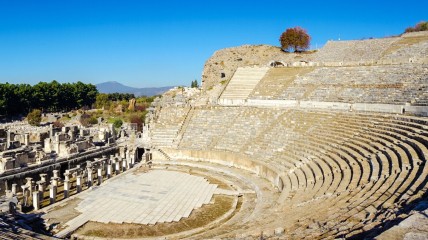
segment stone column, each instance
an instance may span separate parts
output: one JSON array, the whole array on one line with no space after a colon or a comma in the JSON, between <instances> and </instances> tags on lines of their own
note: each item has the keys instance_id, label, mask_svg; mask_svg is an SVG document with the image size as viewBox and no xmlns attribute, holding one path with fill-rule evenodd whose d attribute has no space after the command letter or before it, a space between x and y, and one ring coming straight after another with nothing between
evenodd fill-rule
<instances>
[{"instance_id":1,"label":"stone column","mask_svg":"<svg viewBox=\"0 0 428 240\"><path fill-rule=\"evenodd\" d=\"M45 182L41 181L38 181L37 183L38 187L39 197L40 201L43 201L44 194L45 188Z\"/></svg>"},{"instance_id":2,"label":"stone column","mask_svg":"<svg viewBox=\"0 0 428 240\"><path fill-rule=\"evenodd\" d=\"M80 193L82 190L82 175L77 175L76 178L76 185L77 193Z\"/></svg>"},{"instance_id":3,"label":"stone column","mask_svg":"<svg viewBox=\"0 0 428 240\"><path fill-rule=\"evenodd\" d=\"M102 182L102 177L103 179L102 172L102 168L100 165L99 168L97 170L98 181L98 185L100 185Z\"/></svg>"},{"instance_id":4,"label":"stone column","mask_svg":"<svg viewBox=\"0 0 428 240\"><path fill-rule=\"evenodd\" d=\"M121 162L117 161L115 163L115 171L116 175L120 174L120 163Z\"/></svg>"},{"instance_id":5,"label":"stone column","mask_svg":"<svg viewBox=\"0 0 428 240\"><path fill-rule=\"evenodd\" d=\"M32 197L34 210L36 210L36 211L40 209L40 204L39 193L38 191L34 191L33 194L33 196Z\"/></svg>"},{"instance_id":6,"label":"stone column","mask_svg":"<svg viewBox=\"0 0 428 240\"><path fill-rule=\"evenodd\" d=\"M45 182L46 184L47 180L47 174L39 174L39 175L41 179L41 181Z\"/></svg>"},{"instance_id":7,"label":"stone column","mask_svg":"<svg viewBox=\"0 0 428 240\"><path fill-rule=\"evenodd\" d=\"M56 202L57 187L52 184L54 183L51 183L50 188L50 203L52 204Z\"/></svg>"},{"instance_id":8,"label":"stone column","mask_svg":"<svg viewBox=\"0 0 428 240\"><path fill-rule=\"evenodd\" d=\"M92 167L87 167L87 183L88 187L91 187L93 185L92 172Z\"/></svg>"},{"instance_id":9,"label":"stone column","mask_svg":"<svg viewBox=\"0 0 428 240\"><path fill-rule=\"evenodd\" d=\"M53 170L53 176L54 178L58 178L59 176L59 170Z\"/></svg>"},{"instance_id":10,"label":"stone column","mask_svg":"<svg viewBox=\"0 0 428 240\"><path fill-rule=\"evenodd\" d=\"M29 144L29 134L27 133L25 134L24 135L24 145L28 146Z\"/></svg>"},{"instance_id":11,"label":"stone column","mask_svg":"<svg viewBox=\"0 0 428 240\"><path fill-rule=\"evenodd\" d=\"M11 191L12 189L12 194L16 195L17 193L17 184L15 183L12 184L12 188Z\"/></svg>"},{"instance_id":12,"label":"stone column","mask_svg":"<svg viewBox=\"0 0 428 240\"><path fill-rule=\"evenodd\" d=\"M107 178L109 179L111 177L112 173L112 166L110 162L107 166Z\"/></svg>"},{"instance_id":13,"label":"stone column","mask_svg":"<svg viewBox=\"0 0 428 240\"><path fill-rule=\"evenodd\" d=\"M125 171L127 170L127 161L128 160L124 159L122 161L122 170Z\"/></svg>"},{"instance_id":14,"label":"stone column","mask_svg":"<svg viewBox=\"0 0 428 240\"><path fill-rule=\"evenodd\" d=\"M66 181L70 181L70 173L69 172L65 172L64 175L65 178L63 179Z\"/></svg>"},{"instance_id":15,"label":"stone column","mask_svg":"<svg viewBox=\"0 0 428 240\"><path fill-rule=\"evenodd\" d=\"M27 206L28 204L29 199L29 195L28 186L26 185L21 185L21 187L23 191L23 206Z\"/></svg>"},{"instance_id":16,"label":"stone column","mask_svg":"<svg viewBox=\"0 0 428 240\"><path fill-rule=\"evenodd\" d=\"M58 187L58 182L59 178L57 177L53 177L51 181L51 184L56 187Z\"/></svg>"},{"instance_id":17,"label":"stone column","mask_svg":"<svg viewBox=\"0 0 428 240\"><path fill-rule=\"evenodd\" d=\"M26 179L26 184L24 185L28 186L28 188L30 196L32 195L32 179L33 178L29 177L24 178Z\"/></svg>"},{"instance_id":18,"label":"stone column","mask_svg":"<svg viewBox=\"0 0 428 240\"><path fill-rule=\"evenodd\" d=\"M64 198L68 198L69 196L70 187L70 183L69 180L64 180Z\"/></svg>"}]
</instances>

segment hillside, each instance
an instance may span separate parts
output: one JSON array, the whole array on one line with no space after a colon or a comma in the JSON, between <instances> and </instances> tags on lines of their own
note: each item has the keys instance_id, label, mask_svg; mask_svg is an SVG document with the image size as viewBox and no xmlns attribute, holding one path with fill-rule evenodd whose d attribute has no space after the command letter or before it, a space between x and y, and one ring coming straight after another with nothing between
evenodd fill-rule
<instances>
[{"instance_id":1,"label":"hillside","mask_svg":"<svg viewBox=\"0 0 428 240\"><path fill-rule=\"evenodd\" d=\"M155 88L138 88L130 87L114 81L109 81L111 82L106 82L98 84L95 85L100 93L128 93L133 94L136 96L150 96L159 95L172 88L174 87L172 86L161 87Z\"/></svg>"}]
</instances>

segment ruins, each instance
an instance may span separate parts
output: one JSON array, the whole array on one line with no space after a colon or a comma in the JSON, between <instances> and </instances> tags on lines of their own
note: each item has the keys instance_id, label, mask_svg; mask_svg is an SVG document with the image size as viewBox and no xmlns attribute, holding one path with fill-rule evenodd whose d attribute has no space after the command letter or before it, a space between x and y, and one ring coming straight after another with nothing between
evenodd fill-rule
<instances>
[{"instance_id":1,"label":"ruins","mask_svg":"<svg viewBox=\"0 0 428 240\"><path fill-rule=\"evenodd\" d=\"M4 193L0 201L0 208L4 213L29 212L42 214L53 229L49 232L58 238L101 237L117 238L138 237L151 237L201 239L328 239L339 238L362 239L387 239L391 236L401 239L427 238L428 140L428 32L416 32L396 37L351 41L329 41L322 49L308 53L285 53L271 46L248 46L219 50L207 62L204 69L202 89L174 88L154 101L143 126L127 124L117 131L111 125L102 123L90 128L72 125L57 129L50 125L35 128L24 124L5 124L0 127L0 187ZM32 233L27 230L20 230L24 237ZM11 239L17 233L5 231Z\"/></svg>"}]
</instances>

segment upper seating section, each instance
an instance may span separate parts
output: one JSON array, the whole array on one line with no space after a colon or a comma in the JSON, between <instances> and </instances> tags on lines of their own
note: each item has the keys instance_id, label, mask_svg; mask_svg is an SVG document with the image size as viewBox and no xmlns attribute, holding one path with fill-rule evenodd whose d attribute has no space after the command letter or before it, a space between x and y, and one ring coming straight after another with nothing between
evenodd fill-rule
<instances>
[{"instance_id":1,"label":"upper seating section","mask_svg":"<svg viewBox=\"0 0 428 240\"><path fill-rule=\"evenodd\" d=\"M317 62L358 62L362 61L366 62L371 61L375 61L381 58L384 51L390 47L394 43L401 38L393 37L395 38L371 39L363 40L341 41L328 41L323 48L319 49L314 60Z\"/></svg>"},{"instance_id":2,"label":"upper seating section","mask_svg":"<svg viewBox=\"0 0 428 240\"><path fill-rule=\"evenodd\" d=\"M428 80L428 65L412 64L404 64L400 65L359 66L347 67L333 67L303 68L305 71L298 69L300 74L288 75L289 81L284 81L287 76L283 69L279 68L270 69L266 77L262 79L250 97L250 99L276 99L333 102L360 103L374 103L399 104L410 103L414 105L426 105L428 100L427 96ZM286 70L290 72L293 70Z\"/></svg>"}]
</instances>

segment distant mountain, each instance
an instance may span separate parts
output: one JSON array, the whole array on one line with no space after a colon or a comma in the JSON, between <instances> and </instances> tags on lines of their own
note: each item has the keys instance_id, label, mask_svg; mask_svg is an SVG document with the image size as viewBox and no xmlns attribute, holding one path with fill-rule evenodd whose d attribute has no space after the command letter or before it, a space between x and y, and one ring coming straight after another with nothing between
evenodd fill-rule
<instances>
[{"instance_id":1,"label":"distant mountain","mask_svg":"<svg viewBox=\"0 0 428 240\"><path fill-rule=\"evenodd\" d=\"M106 82L98 84L95 85L100 93L128 93L133 94L136 96L150 96L159 95L172 88L174 87L172 86L153 88L136 88L127 86L115 81L109 81L111 82Z\"/></svg>"}]
</instances>

